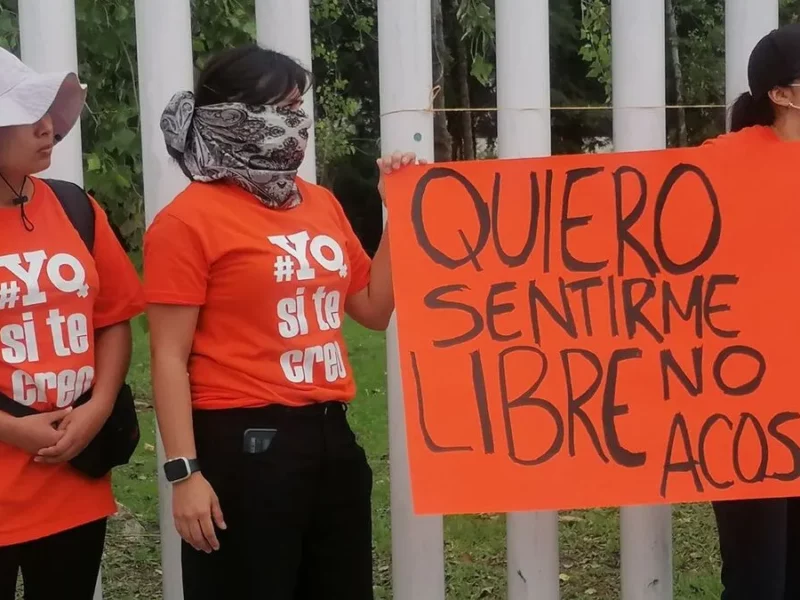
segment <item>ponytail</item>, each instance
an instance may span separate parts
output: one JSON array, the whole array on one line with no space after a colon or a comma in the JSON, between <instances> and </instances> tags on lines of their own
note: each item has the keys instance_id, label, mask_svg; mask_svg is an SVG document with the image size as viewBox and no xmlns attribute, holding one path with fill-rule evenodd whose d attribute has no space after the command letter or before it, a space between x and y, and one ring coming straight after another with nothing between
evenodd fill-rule
<instances>
[{"instance_id":1,"label":"ponytail","mask_svg":"<svg viewBox=\"0 0 800 600\"><path fill-rule=\"evenodd\" d=\"M190 180L194 180L185 163L185 153L167 144L166 149L169 157L173 159L178 165L185 176Z\"/></svg>"},{"instance_id":2,"label":"ponytail","mask_svg":"<svg viewBox=\"0 0 800 600\"><path fill-rule=\"evenodd\" d=\"M730 129L732 133L748 127L755 126L769 126L773 124L775 120L775 115L773 106L769 96L765 94L755 98L750 92L745 92L739 96L732 107L730 114Z\"/></svg>"}]
</instances>

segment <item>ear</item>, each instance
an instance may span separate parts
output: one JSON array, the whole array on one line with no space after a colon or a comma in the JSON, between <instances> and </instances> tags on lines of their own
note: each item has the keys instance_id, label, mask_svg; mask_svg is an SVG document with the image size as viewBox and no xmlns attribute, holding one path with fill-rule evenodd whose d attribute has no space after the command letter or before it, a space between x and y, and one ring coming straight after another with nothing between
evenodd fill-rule
<instances>
[{"instance_id":1,"label":"ear","mask_svg":"<svg viewBox=\"0 0 800 600\"><path fill-rule=\"evenodd\" d=\"M791 88L785 87L774 87L768 94L771 101L775 104L782 107L789 107L793 100L792 92Z\"/></svg>"}]
</instances>

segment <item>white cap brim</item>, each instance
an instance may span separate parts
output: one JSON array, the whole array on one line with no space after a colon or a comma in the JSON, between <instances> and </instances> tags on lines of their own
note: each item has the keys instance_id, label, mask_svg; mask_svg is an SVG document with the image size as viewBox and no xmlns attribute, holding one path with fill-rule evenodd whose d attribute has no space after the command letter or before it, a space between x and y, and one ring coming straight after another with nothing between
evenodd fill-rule
<instances>
[{"instance_id":1,"label":"white cap brim","mask_svg":"<svg viewBox=\"0 0 800 600\"><path fill-rule=\"evenodd\" d=\"M86 86L81 84L75 73L47 73L45 74L30 74L18 84L0 96L0 127L27 125L35 124L46 115L50 115L53 121L54 134L57 140L63 139L79 120L86 98Z\"/></svg>"}]
</instances>

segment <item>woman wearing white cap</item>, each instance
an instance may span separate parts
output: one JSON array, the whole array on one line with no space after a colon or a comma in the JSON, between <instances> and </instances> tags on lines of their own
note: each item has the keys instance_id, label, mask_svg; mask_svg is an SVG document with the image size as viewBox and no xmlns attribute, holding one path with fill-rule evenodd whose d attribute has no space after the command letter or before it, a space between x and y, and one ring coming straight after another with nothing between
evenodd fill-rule
<instances>
[{"instance_id":1,"label":"woman wearing white cap","mask_svg":"<svg viewBox=\"0 0 800 600\"><path fill-rule=\"evenodd\" d=\"M122 394L131 351L130 319L143 309L140 285L135 271L116 238L102 209L78 187L64 182L46 182L31 176L49 168L53 148L78 121L86 95L75 73L37 74L4 49L0 49L0 357L0 600L14 600L18 574L22 573L26 600L54 599L87 600L92 598L105 539L106 520L116 509L108 473L112 467L126 461L138 436L134 414L122 414L121 409L132 406L132 399ZM113 434L127 429L132 437L127 440Z\"/></svg>"}]
</instances>

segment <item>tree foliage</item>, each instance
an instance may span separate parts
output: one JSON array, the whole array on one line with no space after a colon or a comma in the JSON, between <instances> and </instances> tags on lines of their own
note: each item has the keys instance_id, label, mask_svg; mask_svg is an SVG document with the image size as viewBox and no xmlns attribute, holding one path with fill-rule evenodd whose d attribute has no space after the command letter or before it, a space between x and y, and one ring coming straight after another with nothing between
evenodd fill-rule
<instances>
[{"instance_id":1,"label":"tree foliage","mask_svg":"<svg viewBox=\"0 0 800 600\"><path fill-rule=\"evenodd\" d=\"M141 145L138 110L136 39L133 3L128 0L77 0L76 8L80 76L90 90L82 125L86 185L103 203L111 219L132 247L138 246L143 228ZM315 36L313 50L316 83L317 148L322 180L330 180L329 166L355 152L358 135L375 135L375 119L365 124L360 115L376 106L377 92L364 95L358 90L372 88L378 77L368 77L360 68L360 55L372 49L376 59L374 2L362 0L312 0L312 15ZM255 40L254 0L192 0L193 50L196 68L200 69L210 55L224 48ZM17 0L0 0L0 45L18 52Z\"/></svg>"},{"instance_id":2,"label":"tree foliage","mask_svg":"<svg viewBox=\"0 0 800 600\"><path fill-rule=\"evenodd\" d=\"M381 230L380 203L376 197L374 160L378 156L380 129L378 79L377 0L311 0L318 175L320 182L334 189L368 248L376 246ZM76 0L80 74L91 90L82 122L87 185L104 204L111 218L133 248L139 244L143 227L141 155L138 108L135 19L131 0ZM562 0L550 3L550 43L553 153L581 152L612 132L609 111L560 111L557 107L607 104L611 89L611 43L610 0ZM445 112L436 131L448 136L447 159L471 158L479 149L492 156L496 135L496 93L494 0L433 0L443 23L440 108L467 110ZM687 104L722 104L724 100L724 0L673 0L681 62L682 97ZM220 49L255 40L254 0L192 0L193 50L196 68L201 68L209 56ZM689 144L719 132L724 125L724 109L686 110ZM0 0L0 45L18 50L17 0ZM795 21L800 15L800 0L781 0L781 22ZM673 70L668 63L668 102L675 102L676 94ZM671 134L678 128L674 111L669 111L668 124ZM519 77L527 76L524 58L519 65Z\"/></svg>"},{"instance_id":3,"label":"tree foliage","mask_svg":"<svg viewBox=\"0 0 800 600\"><path fill-rule=\"evenodd\" d=\"M494 42L495 34L495 21L493 13L493 0L488 3L484 0L459 0L456 15L462 34L462 39L469 41L471 65L470 74L482 85L488 85L494 72L494 64L488 60L490 49Z\"/></svg>"},{"instance_id":4,"label":"tree foliage","mask_svg":"<svg viewBox=\"0 0 800 600\"><path fill-rule=\"evenodd\" d=\"M685 111L689 145L694 145L724 131L726 111L722 107L725 103L725 0L672 0L677 24L678 48L682 78L680 95L675 86L675 65L667 59L667 103L674 106L679 96L689 106L716 105L716 108L693 108ZM582 0L581 56L589 66L589 75L604 86L608 101L611 95L611 39L610 0ZM800 17L800 0L780 0L780 23L796 22ZM677 138L678 121L676 109L667 113L668 138L674 142Z\"/></svg>"},{"instance_id":5,"label":"tree foliage","mask_svg":"<svg viewBox=\"0 0 800 600\"><path fill-rule=\"evenodd\" d=\"M600 82L603 86L607 101L611 100L611 39L610 6L608 1L600 0L581 0L581 34L582 44L580 48L580 56L586 61L589 66L588 76Z\"/></svg>"}]
</instances>

